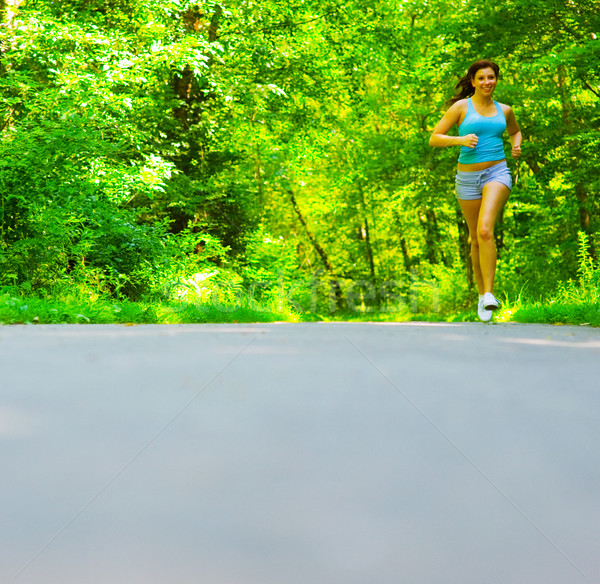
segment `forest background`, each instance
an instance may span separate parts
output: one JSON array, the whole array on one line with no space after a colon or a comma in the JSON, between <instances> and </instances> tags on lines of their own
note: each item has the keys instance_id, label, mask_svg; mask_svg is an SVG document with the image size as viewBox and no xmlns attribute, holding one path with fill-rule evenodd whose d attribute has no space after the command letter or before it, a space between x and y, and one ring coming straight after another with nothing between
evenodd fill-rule
<instances>
[{"instance_id":1,"label":"forest background","mask_svg":"<svg viewBox=\"0 0 600 584\"><path fill-rule=\"evenodd\" d=\"M410 318L473 319L476 295L468 255L468 234L454 197L455 149L432 149L427 142L459 78L474 59L489 58L501 65L501 78L494 98L513 107L523 133L523 155L517 162L508 157L515 185L496 234L499 257L496 291L505 304L500 318L600 324L598 254L600 250L600 2L596 0L512 0L496 3L473 0L239 0L225 3L191 0L0 0L0 322L162 322L350 318L402 320Z\"/></svg>"}]
</instances>

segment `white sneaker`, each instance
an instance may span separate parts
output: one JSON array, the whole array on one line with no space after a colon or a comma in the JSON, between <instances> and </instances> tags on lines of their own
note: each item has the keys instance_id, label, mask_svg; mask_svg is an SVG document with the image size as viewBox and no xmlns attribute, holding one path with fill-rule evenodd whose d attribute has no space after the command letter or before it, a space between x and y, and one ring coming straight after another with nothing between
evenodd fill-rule
<instances>
[{"instance_id":1,"label":"white sneaker","mask_svg":"<svg viewBox=\"0 0 600 584\"><path fill-rule=\"evenodd\" d=\"M478 313L479 319L483 322L489 322L491 319L493 314L492 310L489 310L485 308L483 299L481 299L478 303Z\"/></svg>"},{"instance_id":2,"label":"white sneaker","mask_svg":"<svg viewBox=\"0 0 600 584\"><path fill-rule=\"evenodd\" d=\"M486 310L491 311L497 309L499 306L499 302L492 293L489 292L484 294L483 301L483 305Z\"/></svg>"}]
</instances>

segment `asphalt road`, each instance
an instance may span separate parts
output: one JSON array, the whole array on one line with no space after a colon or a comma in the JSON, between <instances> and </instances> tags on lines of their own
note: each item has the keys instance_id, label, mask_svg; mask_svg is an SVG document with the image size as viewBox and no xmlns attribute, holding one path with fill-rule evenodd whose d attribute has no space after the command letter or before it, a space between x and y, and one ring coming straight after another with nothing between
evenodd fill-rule
<instances>
[{"instance_id":1,"label":"asphalt road","mask_svg":"<svg viewBox=\"0 0 600 584\"><path fill-rule=\"evenodd\" d=\"M333 324L142 326L0 326L0 581L34 584L572 584L600 582L600 330L578 327L462 324Z\"/></svg>"}]
</instances>

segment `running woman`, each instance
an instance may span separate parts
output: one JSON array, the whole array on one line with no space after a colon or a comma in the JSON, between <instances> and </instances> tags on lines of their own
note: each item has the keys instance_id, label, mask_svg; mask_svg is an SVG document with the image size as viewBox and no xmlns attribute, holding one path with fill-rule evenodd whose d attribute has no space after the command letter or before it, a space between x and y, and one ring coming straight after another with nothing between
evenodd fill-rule
<instances>
[{"instance_id":1,"label":"running woman","mask_svg":"<svg viewBox=\"0 0 600 584\"><path fill-rule=\"evenodd\" d=\"M509 197L512 185L511 173L506 162L502 136L507 130L512 147L511 156L516 159L521 155L522 136L512 108L492 100L499 76L499 68L496 63L486 60L479 60L470 66L467 73L456 85L457 94L448 102L450 106L430 137L429 144L434 147L460 146L456 180L456 195L468 226L470 238L472 264L479 293L478 316L484 322L490 321L494 310L500 306L493 292L497 255L494 234L495 225ZM451 136L447 133L456 124L459 136Z\"/></svg>"}]
</instances>

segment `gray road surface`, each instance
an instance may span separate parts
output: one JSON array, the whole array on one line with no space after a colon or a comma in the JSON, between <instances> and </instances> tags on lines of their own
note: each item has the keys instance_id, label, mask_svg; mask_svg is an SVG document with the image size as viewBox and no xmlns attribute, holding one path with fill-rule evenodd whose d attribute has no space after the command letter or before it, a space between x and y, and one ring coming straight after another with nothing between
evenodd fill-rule
<instances>
[{"instance_id":1,"label":"gray road surface","mask_svg":"<svg viewBox=\"0 0 600 584\"><path fill-rule=\"evenodd\" d=\"M0 582L39 584L575 584L600 582L600 331L579 327L461 324L312 324L149 326L56 326L0 327Z\"/></svg>"}]
</instances>

